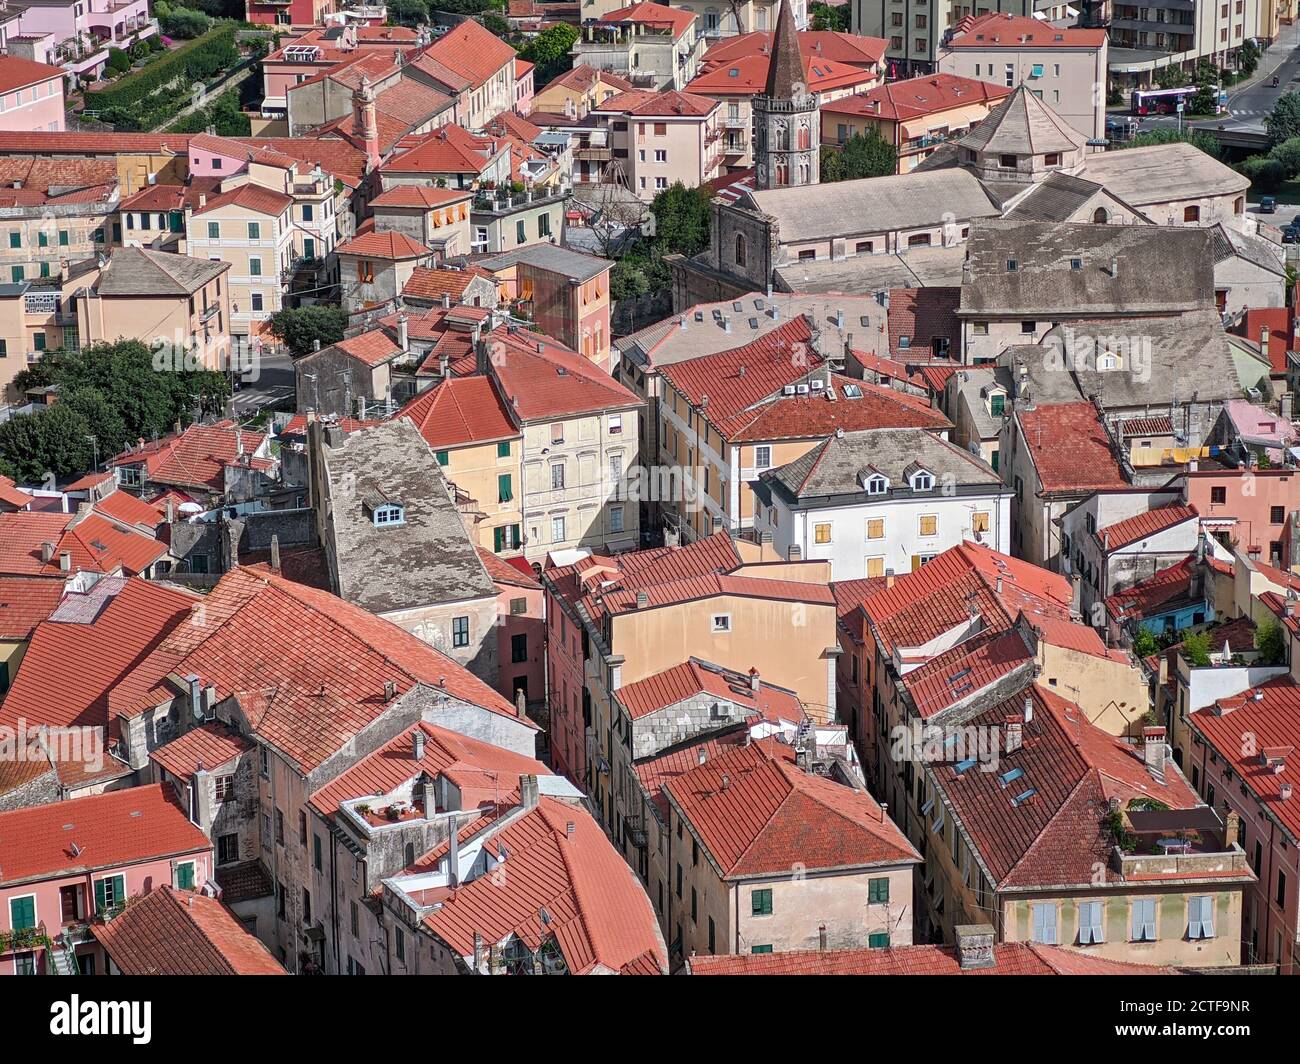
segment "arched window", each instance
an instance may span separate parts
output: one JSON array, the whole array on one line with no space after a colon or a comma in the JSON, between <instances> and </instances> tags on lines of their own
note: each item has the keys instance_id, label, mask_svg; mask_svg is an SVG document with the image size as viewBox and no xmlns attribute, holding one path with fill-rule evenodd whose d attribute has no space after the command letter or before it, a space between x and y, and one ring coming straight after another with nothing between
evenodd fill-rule
<instances>
[{"instance_id":1,"label":"arched window","mask_svg":"<svg viewBox=\"0 0 1300 1064\"><path fill-rule=\"evenodd\" d=\"M811 140L810 127L806 121L801 121L798 130L798 146L799 150L809 150L811 146Z\"/></svg>"},{"instance_id":2,"label":"arched window","mask_svg":"<svg viewBox=\"0 0 1300 1064\"><path fill-rule=\"evenodd\" d=\"M801 161L799 164L799 183L802 185L809 185L812 183L811 178L811 167L809 161Z\"/></svg>"},{"instance_id":3,"label":"arched window","mask_svg":"<svg viewBox=\"0 0 1300 1064\"><path fill-rule=\"evenodd\" d=\"M1188 206L1184 208L1183 217L1184 222L1196 222L1200 220L1200 206Z\"/></svg>"},{"instance_id":4,"label":"arched window","mask_svg":"<svg viewBox=\"0 0 1300 1064\"><path fill-rule=\"evenodd\" d=\"M1094 224L1108 224L1110 220L1110 213L1105 207L1099 207L1094 212L1092 220Z\"/></svg>"},{"instance_id":5,"label":"arched window","mask_svg":"<svg viewBox=\"0 0 1300 1064\"><path fill-rule=\"evenodd\" d=\"M745 238L743 234L737 232L735 242L735 265L743 267L746 265L746 247Z\"/></svg>"},{"instance_id":6,"label":"arched window","mask_svg":"<svg viewBox=\"0 0 1300 1064\"><path fill-rule=\"evenodd\" d=\"M774 172L776 186L781 187L788 185L789 179L788 163L784 160L778 160L775 164Z\"/></svg>"},{"instance_id":7,"label":"arched window","mask_svg":"<svg viewBox=\"0 0 1300 1064\"><path fill-rule=\"evenodd\" d=\"M789 132L787 124L783 121L779 121L776 125L775 130L775 144L776 150L789 150Z\"/></svg>"}]
</instances>

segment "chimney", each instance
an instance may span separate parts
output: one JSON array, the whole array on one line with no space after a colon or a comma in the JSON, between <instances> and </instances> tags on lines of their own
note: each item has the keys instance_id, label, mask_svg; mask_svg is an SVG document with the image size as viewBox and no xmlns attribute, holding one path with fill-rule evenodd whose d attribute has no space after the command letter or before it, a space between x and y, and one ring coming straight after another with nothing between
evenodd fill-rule
<instances>
[{"instance_id":1,"label":"chimney","mask_svg":"<svg viewBox=\"0 0 1300 1064\"><path fill-rule=\"evenodd\" d=\"M751 667L749 673L750 689L752 693L757 694L760 689L760 674L756 667Z\"/></svg>"},{"instance_id":2,"label":"chimney","mask_svg":"<svg viewBox=\"0 0 1300 1064\"><path fill-rule=\"evenodd\" d=\"M1033 710L1034 706L1032 696L1026 694L1023 707L1023 718L1025 723L1030 723L1033 719Z\"/></svg>"},{"instance_id":3,"label":"chimney","mask_svg":"<svg viewBox=\"0 0 1300 1064\"><path fill-rule=\"evenodd\" d=\"M648 594L642 591L638 591L636 594L636 609L642 609L647 608L649 604Z\"/></svg>"},{"instance_id":4,"label":"chimney","mask_svg":"<svg viewBox=\"0 0 1300 1064\"><path fill-rule=\"evenodd\" d=\"M61 551L59 554L59 567L61 572L70 572L71 568L71 555L69 551Z\"/></svg>"},{"instance_id":5,"label":"chimney","mask_svg":"<svg viewBox=\"0 0 1300 1064\"><path fill-rule=\"evenodd\" d=\"M819 927L819 950L825 952L828 947L828 938L827 929L825 924L821 924Z\"/></svg>"},{"instance_id":6,"label":"chimney","mask_svg":"<svg viewBox=\"0 0 1300 1064\"><path fill-rule=\"evenodd\" d=\"M441 305L443 309L449 309L451 305L450 293L443 292L441 296Z\"/></svg>"},{"instance_id":7,"label":"chimney","mask_svg":"<svg viewBox=\"0 0 1300 1064\"><path fill-rule=\"evenodd\" d=\"M707 761L707 751L705 747L700 747L697 752L697 765L704 765Z\"/></svg>"},{"instance_id":8,"label":"chimney","mask_svg":"<svg viewBox=\"0 0 1300 1064\"><path fill-rule=\"evenodd\" d=\"M531 775L521 775L519 779L520 797L522 807L527 810L535 808L539 801L539 791L538 776Z\"/></svg>"},{"instance_id":9,"label":"chimney","mask_svg":"<svg viewBox=\"0 0 1300 1064\"><path fill-rule=\"evenodd\" d=\"M281 560L279 539L277 534L273 534L271 539L270 550L270 568L278 574L281 570Z\"/></svg>"},{"instance_id":10,"label":"chimney","mask_svg":"<svg viewBox=\"0 0 1300 1064\"><path fill-rule=\"evenodd\" d=\"M1021 749L1023 742L1023 717L1017 714L1008 716L1005 727L1005 753L1009 754Z\"/></svg>"},{"instance_id":11,"label":"chimney","mask_svg":"<svg viewBox=\"0 0 1300 1064\"><path fill-rule=\"evenodd\" d=\"M887 590L893 588L895 583L895 572L893 568L887 568L885 571L885 584Z\"/></svg>"},{"instance_id":12,"label":"chimney","mask_svg":"<svg viewBox=\"0 0 1300 1064\"><path fill-rule=\"evenodd\" d=\"M959 967L964 971L995 968L996 964L994 945L994 928L988 924L967 924L954 927Z\"/></svg>"},{"instance_id":13,"label":"chimney","mask_svg":"<svg viewBox=\"0 0 1300 1064\"><path fill-rule=\"evenodd\" d=\"M176 505L174 496L167 496L165 508L165 519L168 524L174 523L176 519Z\"/></svg>"},{"instance_id":14,"label":"chimney","mask_svg":"<svg viewBox=\"0 0 1300 1064\"><path fill-rule=\"evenodd\" d=\"M397 321L397 346L404 352L408 350L409 342L408 320L406 314L399 314Z\"/></svg>"},{"instance_id":15,"label":"chimney","mask_svg":"<svg viewBox=\"0 0 1300 1064\"><path fill-rule=\"evenodd\" d=\"M422 729L418 727L412 732L412 760L421 761L425 752L426 737Z\"/></svg>"},{"instance_id":16,"label":"chimney","mask_svg":"<svg viewBox=\"0 0 1300 1064\"><path fill-rule=\"evenodd\" d=\"M576 824L573 820L566 822L566 837L572 837L576 830Z\"/></svg>"},{"instance_id":17,"label":"chimney","mask_svg":"<svg viewBox=\"0 0 1300 1064\"><path fill-rule=\"evenodd\" d=\"M1112 261L1110 271L1112 278L1118 278L1118 257L1112 257Z\"/></svg>"},{"instance_id":18,"label":"chimney","mask_svg":"<svg viewBox=\"0 0 1300 1064\"><path fill-rule=\"evenodd\" d=\"M458 833L458 826L454 820L450 824L451 832L449 843L447 860L448 866L448 885L454 887L459 886L461 879L459 846L457 837Z\"/></svg>"},{"instance_id":19,"label":"chimney","mask_svg":"<svg viewBox=\"0 0 1300 1064\"><path fill-rule=\"evenodd\" d=\"M441 354L439 360L439 373L441 378L445 380L450 377L449 362L449 354Z\"/></svg>"},{"instance_id":20,"label":"chimney","mask_svg":"<svg viewBox=\"0 0 1300 1064\"><path fill-rule=\"evenodd\" d=\"M384 682L384 699L385 703L391 702L395 699L397 692L397 684L393 681L389 680Z\"/></svg>"},{"instance_id":21,"label":"chimney","mask_svg":"<svg viewBox=\"0 0 1300 1064\"><path fill-rule=\"evenodd\" d=\"M1292 421L1294 410L1294 393L1289 391L1283 393L1280 398L1280 415L1283 420L1288 421Z\"/></svg>"},{"instance_id":22,"label":"chimney","mask_svg":"<svg viewBox=\"0 0 1300 1064\"><path fill-rule=\"evenodd\" d=\"M1269 351L1269 330L1267 326L1262 326L1260 332L1259 343L1262 355L1267 358Z\"/></svg>"},{"instance_id":23,"label":"chimney","mask_svg":"<svg viewBox=\"0 0 1300 1064\"><path fill-rule=\"evenodd\" d=\"M801 561L802 559L802 551L800 545L796 544L791 544L788 549L788 560L792 562Z\"/></svg>"},{"instance_id":24,"label":"chimney","mask_svg":"<svg viewBox=\"0 0 1300 1064\"><path fill-rule=\"evenodd\" d=\"M1240 815L1234 811L1230 811L1225 816L1224 845L1225 850L1231 850L1237 845L1240 837Z\"/></svg>"},{"instance_id":25,"label":"chimney","mask_svg":"<svg viewBox=\"0 0 1300 1064\"><path fill-rule=\"evenodd\" d=\"M1166 729L1161 726L1143 727L1142 735L1143 741L1143 759L1149 773L1158 781L1164 781L1164 776L1166 745Z\"/></svg>"},{"instance_id":26,"label":"chimney","mask_svg":"<svg viewBox=\"0 0 1300 1064\"><path fill-rule=\"evenodd\" d=\"M55 547L52 542L45 541L41 543L40 549L42 562L45 564L51 563L54 557Z\"/></svg>"},{"instance_id":27,"label":"chimney","mask_svg":"<svg viewBox=\"0 0 1300 1064\"><path fill-rule=\"evenodd\" d=\"M1292 785L1289 781L1281 784L1279 795L1282 801L1289 800L1292 795Z\"/></svg>"},{"instance_id":28,"label":"chimney","mask_svg":"<svg viewBox=\"0 0 1300 1064\"><path fill-rule=\"evenodd\" d=\"M475 931L473 937L474 961L474 971L480 974L484 972L486 964L486 950L484 940L479 932Z\"/></svg>"}]
</instances>

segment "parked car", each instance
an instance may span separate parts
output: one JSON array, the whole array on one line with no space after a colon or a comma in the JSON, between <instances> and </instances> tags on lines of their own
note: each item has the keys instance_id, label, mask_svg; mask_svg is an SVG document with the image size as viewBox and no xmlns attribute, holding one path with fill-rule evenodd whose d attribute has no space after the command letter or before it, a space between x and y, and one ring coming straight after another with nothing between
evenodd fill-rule
<instances>
[{"instance_id":1,"label":"parked car","mask_svg":"<svg viewBox=\"0 0 1300 1064\"><path fill-rule=\"evenodd\" d=\"M1295 226L1287 226L1282 231L1282 244L1293 244L1297 243L1297 239L1300 232Z\"/></svg>"},{"instance_id":2,"label":"parked car","mask_svg":"<svg viewBox=\"0 0 1300 1064\"><path fill-rule=\"evenodd\" d=\"M1276 198L1273 196L1262 196L1258 208L1258 213L1265 214L1271 214L1276 213Z\"/></svg>"}]
</instances>

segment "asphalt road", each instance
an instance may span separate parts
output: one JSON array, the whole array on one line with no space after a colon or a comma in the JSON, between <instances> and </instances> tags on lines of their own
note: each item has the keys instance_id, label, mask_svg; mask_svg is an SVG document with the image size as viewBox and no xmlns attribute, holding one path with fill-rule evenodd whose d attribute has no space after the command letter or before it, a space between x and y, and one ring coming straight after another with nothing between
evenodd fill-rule
<instances>
[{"instance_id":1,"label":"asphalt road","mask_svg":"<svg viewBox=\"0 0 1300 1064\"><path fill-rule=\"evenodd\" d=\"M289 355L261 352L253 362L251 369L246 369L242 376L240 386L233 394L232 405L235 416L242 418L250 417L263 407L270 406L286 399L292 400L295 390L292 360ZM242 365L248 366L249 355L244 353Z\"/></svg>"}]
</instances>

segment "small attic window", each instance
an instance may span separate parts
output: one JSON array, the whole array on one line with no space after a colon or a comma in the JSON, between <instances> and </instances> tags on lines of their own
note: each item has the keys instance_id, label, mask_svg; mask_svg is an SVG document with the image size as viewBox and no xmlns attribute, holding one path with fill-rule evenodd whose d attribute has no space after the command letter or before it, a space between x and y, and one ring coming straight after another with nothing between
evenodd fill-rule
<instances>
[{"instance_id":1,"label":"small attic window","mask_svg":"<svg viewBox=\"0 0 1300 1064\"><path fill-rule=\"evenodd\" d=\"M876 495L885 494L888 489L888 479L879 474L874 474L867 478L865 486L866 490L869 495Z\"/></svg>"},{"instance_id":2,"label":"small attic window","mask_svg":"<svg viewBox=\"0 0 1300 1064\"><path fill-rule=\"evenodd\" d=\"M1080 258L1072 258L1070 261L1070 268L1073 270L1082 270L1083 266L1083 260Z\"/></svg>"},{"instance_id":3,"label":"small attic window","mask_svg":"<svg viewBox=\"0 0 1300 1064\"><path fill-rule=\"evenodd\" d=\"M913 491L927 491L932 490L934 483L934 479L932 474L925 470L920 470L913 475L911 481L911 486Z\"/></svg>"},{"instance_id":4,"label":"small attic window","mask_svg":"<svg viewBox=\"0 0 1300 1064\"><path fill-rule=\"evenodd\" d=\"M1018 269L1018 261L1014 259L1009 259L1006 264L1007 272L1016 272Z\"/></svg>"},{"instance_id":5,"label":"small attic window","mask_svg":"<svg viewBox=\"0 0 1300 1064\"><path fill-rule=\"evenodd\" d=\"M1098 371L1111 371L1119 368L1120 362L1118 356L1111 352L1105 352L1098 355L1097 360L1097 367Z\"/></svg>"},{"instance_id":6,"label":"small attic window","mask_svg":"<svg viewBox=\"0 0 1300 1064\"><path fill-rule=\"evenodd\" d=\"M372 509L372 520L375 527L389 527L404 524L405 519L404 506L400 504L388 503Z\"/></svg>"},{"instance_id":7,"label":"small attic window","mask_svg":"<svg viewBox=\"0 0 1300 1064\"><path fill-rule=\"evenodd\" d=\"M735 78L739 77L739 73L738 69L733 67L728 70L728 77Z\"/></svg>"}]
</instances>

